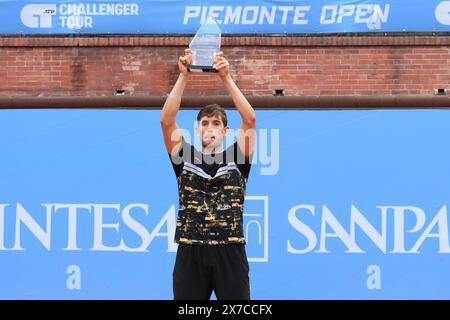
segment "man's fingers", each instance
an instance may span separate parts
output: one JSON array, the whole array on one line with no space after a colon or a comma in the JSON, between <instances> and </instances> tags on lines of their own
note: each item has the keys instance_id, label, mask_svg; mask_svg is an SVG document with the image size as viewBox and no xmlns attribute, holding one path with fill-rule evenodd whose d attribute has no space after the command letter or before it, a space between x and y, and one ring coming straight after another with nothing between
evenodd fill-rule
<instances>
[{"instance_id":1,"label":"man's fingers","mask_svg":"<svg viewBox=\"0 0 450 320\"><path fill-rule=\"evenodd\" d=\"M185 54L186 55L193 54L193 51L189 48L188 48L184 50Z\"/></svg>"},{"instance_id":2,"label":"man's fingers","mask_svg":"<svg viewBox=\"0 0 450 320\"><path fill-rule=\"evenodd\" d=\"M226 60L220 60L215 64L218 64L229 65L229 62Z\"/></svg>"},{"instance_id":3,"label":"man's fingers","mask_svg":"<svg viewBox=\"0 0 450 320\"><path fill-rule=\"evenodd\" d=\"M217 63L224 61L228 61L222 56L216 56L215 59L216 63Z\"/></svg>"},{"instance_id":4,"label":"man's fingers","mask_svg":"<svg viewBox=\"0 0 450 320\"><path fill-rule=\"evenodd\" d=\"M186 57L181 56L180 55L179 60L183 65L186 65L187 61Z\"/></svg>"},{"instance_id":5,"label":"man's fingers","mask_svg":"<svg viewBox=\"0 0 450 320\"><path fill-rule=\"evenodd\" d=\"M226 67L230 65L226 62L220 62L216 64L215 67L217 69L225 68Z\"/></svg>"}]
</instances>

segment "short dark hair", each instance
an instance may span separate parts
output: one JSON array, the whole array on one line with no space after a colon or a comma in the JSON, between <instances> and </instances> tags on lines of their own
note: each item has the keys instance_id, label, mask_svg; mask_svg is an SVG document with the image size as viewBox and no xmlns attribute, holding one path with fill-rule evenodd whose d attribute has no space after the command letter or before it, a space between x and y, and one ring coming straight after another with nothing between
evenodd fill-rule
<instances>
[{"instance_id":1,"label":"short dark hair","mask_svg":"<svg viewBox=\"0 0 450 320\"><path fill-rule=\"evenodd\" d=\"M224 110L220 105L216 104L210 104L212 105L207 105L203 107L200 111L197 116L197 121L200 121L204 116L208 117L217 116L221 119L225 127L226 125L227 127L227 116Z\"/></svg>"}]
</instances>

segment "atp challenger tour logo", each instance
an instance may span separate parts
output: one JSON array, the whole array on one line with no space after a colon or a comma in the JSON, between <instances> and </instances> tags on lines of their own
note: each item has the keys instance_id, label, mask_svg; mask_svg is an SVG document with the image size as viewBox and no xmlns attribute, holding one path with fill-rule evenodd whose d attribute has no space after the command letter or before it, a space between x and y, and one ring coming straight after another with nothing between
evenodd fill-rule
<instances>
[{"instance_id":1,"label":"atp challenger tour logo","mask_svg":"<svg viewBox=\"0 0 450 320\"><path fill-rule=\"evenodd\" d=\"M439 22L440 23L444 25L450 25L450 1L442 1L437 7L435 11L435 14L436 18Z\"/></svg>"},{"instance_id":2,"label":"atp challenger tour logo","mask_svg":"<svg viewBox=\"0 0 450 320\"><path fill-rule=\"evenodd\" d=\"M101 2L103 3L71 3L49 4L29 4L23 7L20 15L22 23L29 28L52 28L56 26L71 29L89 29L94 27L94 18L101 16L139 16L139 5L136 3Z\"/></svg>"},{"instance_id":3,"label":"atp challenger tour logo","mask_svg":"<svg viewBox=\"0 0 450 320\"><path fill-rule=\"evenodd\" d=\"M49 28L53 27L52 16L56 15L56 4L31 4L24 6L21 12L21 19L24 25L30 28Z\"/></svg>"}]
</instances>

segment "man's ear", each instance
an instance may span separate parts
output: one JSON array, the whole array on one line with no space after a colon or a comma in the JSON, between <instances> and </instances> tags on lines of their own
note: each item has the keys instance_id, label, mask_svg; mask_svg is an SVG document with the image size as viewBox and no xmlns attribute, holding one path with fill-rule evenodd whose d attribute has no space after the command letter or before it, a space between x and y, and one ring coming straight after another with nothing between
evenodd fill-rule
<instances>
[{"instance_id":1,"label":"man's ear","mask_svg":"<svg viewBox=\"0 0 450 320\"><path fill-rule=\"evenodd\" d=\"M227 125L226 127L224 127L223 131L225 137L227 135L229 131L229 127Z\"/></svg>"}]
</instances>

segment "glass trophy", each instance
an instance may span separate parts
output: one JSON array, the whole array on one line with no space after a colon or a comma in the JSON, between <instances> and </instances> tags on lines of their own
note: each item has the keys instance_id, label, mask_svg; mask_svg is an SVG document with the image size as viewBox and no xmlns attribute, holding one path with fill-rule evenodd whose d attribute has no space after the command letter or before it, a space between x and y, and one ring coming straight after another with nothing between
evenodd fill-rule
<instances>
[{"instance_id":1,"label":"glass trophy","mask_svg":"<svg viewBox=\"0 0 450 320\"><path fill-rule=\"evenodd\" d=\"M209 16L204 24L200 27L188 47L193 51L193 59L192 64L188 65L188 70L191 72L217 72L214 66L215 62L214 55L220 51L221 45L221 31L216 21L213 17Z\"/></svg>"}]
</instances>

